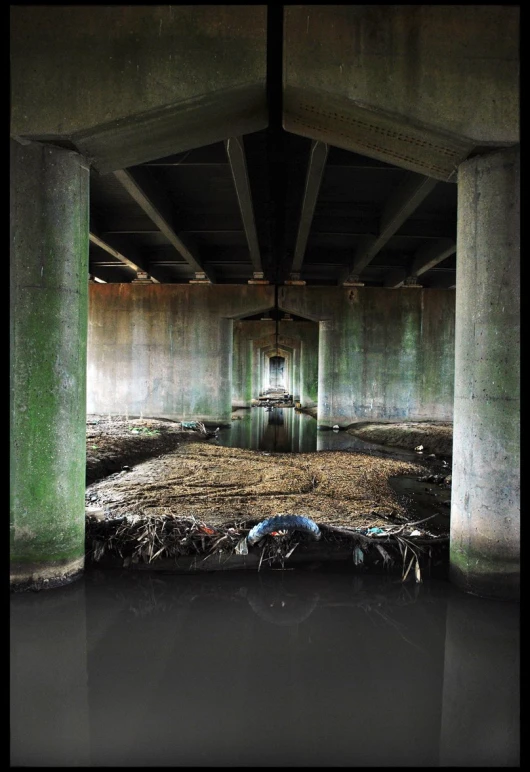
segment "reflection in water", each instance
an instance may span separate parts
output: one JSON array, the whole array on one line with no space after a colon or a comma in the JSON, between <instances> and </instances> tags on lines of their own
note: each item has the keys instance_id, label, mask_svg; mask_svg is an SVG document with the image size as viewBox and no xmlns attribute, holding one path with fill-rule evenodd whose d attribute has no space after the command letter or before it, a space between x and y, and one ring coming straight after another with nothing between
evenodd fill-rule
<instances>
[{"instance_id":1,"label":"reflection in water","mask_svg":"<svg viewBox=\"0 0 530 772\"><path fill-rule=\"evenodd\" d=\"M89 571L84 578L66 588L11 596L11 766L445 766L517 766L519 762L519 605L468 596L447 583L431 580L421 585L403 583L395 578L350 573L295 571L232 572L198 575L163 575L113 571Z\"/></svg>"},{"instance_id":2,"label":"reflection in water","mask_svg":"<svg viewBox=\"0 0 530 772\"><path fill-rule=\"evenodd\" d=\"M334 431L327 429L318 430L316 419L305 413L301 413L291 408L264 408L259 407L241 412L241 418L233 421L230 427L221 429L218 435L217 444L229 447L234 447L273 452L304 453L329 450L345 450L366 452L371 454L417 461L417 456L412 451L380 445L364 441L344 431Z\"/></svg>"},{"instance_id":3,"label":"reflection in water","mask_svg":"<svg viewBox=\"0 0 530 772\"><path fill-rule=\"evenodd\" d=\"M247 411L241 420L233 421L231 427L220 430L218 441L221 445L273 452L311 452L317 449L317 427L316 420L307 414L301 414L291 408L286 409L273 407L267 410L259 407Z\"/></svg>"}]
</instances>

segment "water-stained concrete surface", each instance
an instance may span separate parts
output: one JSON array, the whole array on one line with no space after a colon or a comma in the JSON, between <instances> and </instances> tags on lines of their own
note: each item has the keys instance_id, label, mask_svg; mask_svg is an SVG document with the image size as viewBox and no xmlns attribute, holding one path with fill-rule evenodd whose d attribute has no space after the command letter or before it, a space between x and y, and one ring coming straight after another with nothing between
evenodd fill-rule
<instances>
[{"instance_id":1,"label":"water-stained concrete surface","mask_svg":"<svg viewBox=\"0 0 530 772\"><path fill-rule=\"evenodd\" d=\"M93 570L68 587L11 596L11 766L519 766L519 604L487 600L464 594L445 581L401 582L400 577L362 576L335 570L312 572L307 570L222 573L182 576Z\"/></svg>"}]
</instances>

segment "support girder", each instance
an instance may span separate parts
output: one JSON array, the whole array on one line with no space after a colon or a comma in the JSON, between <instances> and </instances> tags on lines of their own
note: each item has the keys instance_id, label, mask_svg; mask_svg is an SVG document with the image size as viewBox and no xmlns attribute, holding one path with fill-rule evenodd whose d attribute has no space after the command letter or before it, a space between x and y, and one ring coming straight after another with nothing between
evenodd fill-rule
<instances>
[{"instance_id":1,"label":"support girder","mask_svg":"<svg viewBox=\"0 0 530 772\"><path fill-rule=\"evenodd\" d=\"M256 229L252 199L243 140L242 136L234 136L225 141L225 146L235 187L242 220L246 236L253 269L254 273L261 273L263 269Z\"/></svg>"},{"instance_id":2,"label":"support girder","mask_svg":"<svg viewBox=\"0 0 530 772\"><path fill-rule=\"evenodd\" d=\"M410 275L417 276L424 273L456 252L456 245L454 241L450 239L441 239L420 248L415 256L410 269Z\"/></svg>"},{"instance_id":3,"label":"support girder","mask_svg":"<svg viewBox=\"0 0 530 772\"><path fill-rule=\"evenodd\" d=\"M319 141L313 141L311 146L303 199L296 242L290 273L300 273L303 262L308 239L319 191L324 173L329 147L326 143Z\"/></svg>"},{"instance_id":4,"label":"support girder","mask_svg":"<svg viewBox=\"0 0 530 772\"><path fill-rule=\"evenodd\" d=\"M126 256L116 248L112 246L93 231L91 230L89 234L90 242L99 247L120 261L121 263L137 272L140 271L145 273L145 269L139 262L135 262ZM150 272L147 272L154 283L159 283L158 279L152 276Z\"/></svg>"},{"instance_id":5,"label":"support girder","mask_svg":"<svg viewBox=\"0 0 530 772\"><path fill-rule=\"evenodd\" d=\"M408 278L417 277L426 272L456 252L456 245L454 241L450 239L440 239L433 243L425 245L419 248L409 266L408 269L398 269L389 273L385 278L384 285L386 287L396 288L402 286Z\"/></svg>"},{"instance_id":6,"label":"support girder","mask_svg":"<svg viewBox=\"0 0 530 772\"><path fill-rule=\"evenodd\" d=\"M362 240L352 263L343 274L339 283L343 283L358 275L374 258L388 241L419 206L438 183L436 179L418 174L413 172L409 172L387 202L380 217L379 234L375 236L368 236Z\"/></svg>"},{"instance_id":7,"label":"support girder","mask_svg":"<svg viewBox=\"0 0 530 772\"><path fill-rule=\"evenodd\" d=\"M159 189L150 178L146 169L132 171L128 170L118 170L113 172L115 177L157 227L166 237L173 247L186 261L196 274L204 274L208 281L214 282L213 271L205 268L193 253L190 248L177 233L172 222L171 207L170 202L161 194Z\"/></svg>"}]
</instances>

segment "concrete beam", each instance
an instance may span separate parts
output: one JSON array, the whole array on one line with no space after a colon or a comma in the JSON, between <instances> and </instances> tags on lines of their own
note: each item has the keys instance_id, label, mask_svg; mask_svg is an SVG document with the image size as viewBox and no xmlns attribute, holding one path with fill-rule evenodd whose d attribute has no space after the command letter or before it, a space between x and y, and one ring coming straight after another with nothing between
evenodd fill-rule
<instances>
[{"instance_id":1,"label":"concrete beam","mask_svg":"<svg viewBox=\"0 0 530 772\"><path fill-rule=\"evenodd\" d=\"M325 142L313 141L311 146L310 155L306 178L304 194L295 249L291 269L291 274L300 273L302 265L315 208L325 168L329 147Z\"/></svg>"},{"instance_id":2,"label":"concrete beam","mask_svg":"<svg viewBox=\"0 0 530 772\"><path fill-rule=\"evenodd\" d=\"M177 234L172 223L171 206L169 201L165 199L148 175L147 170L135 170L134 175L131 171L119 170L113 173L116 178L168 240L175 249L186 261L195 272L200 274L204 273L207 280L214 282L212 271L206 269L183 241Z\"/></svg>"},{"instance_id":3,"label":"concrete beam","mask_svg":"<svg viewBox=\"0 0 530 772\"><path fill-rule=\"evenodd\" d=\"M233 178L246 237L254 273L262 273L263 269L257 235L249 180L244 147L243 137L231 137L224 142Z\"/></svg>"},{"instance_id":4,"label":"concrete beam","mask_svg":"<svg viewBox=\"0 0 530 772\"><path fill-rule=\"evenodd\" d=\"M144 267L128 258L92 231L90 231L89 236L90 242L104 250L128 267L136 271L145 271ZM159 281L149 273L150 279L155 283L159 283Z\"/></svg>"},{"instance_id":5,"label":"concrete beam","mask_svg":"<svg viewBox=\"0 0 530 772\"><path fill-rule=\"evenodd\" d=\"M410 269L409 275L414 276L418 276L424 273L456 252L456 245L454 241L450 239L441 239L432 244L429 244L419 249L415 256Z\"/></svg>"},{"instance_id":6,"label":"concrete beam","mask_svg":"<svg viewBox=\"0 0 530 772\"><path fill-rule=\"evenodd\" d=\"M393 195L389 199L386 204L381 216L378 236L367 236L362 242L356 253L353 263L342 276L339 283L343 283L358 275L373 259L388 241L418 207L437 184L437 180L414 173L408 173Z\"/></svg>"},{"instance_id":7,"label":"concrete beam","mask_svg":"<svg viewBox=\"0 0 530 772\"><path fill-rule=\"evenodd\" d=\"M519 7L515 5L353 5L320 4L316 5L286 5L284 13L284 95L285 129L441 179L446 179L474 145L501 145L519 142L519 50L520 44Z\"/></svg>"},{"instance_id":8,"label":"concrete beam","mask_svg":"<svg viewBox=\"0 0 530 772\"><path fill-rule=\"evenodd\" d=\"M11 135L44 140L69 139L102 174L221 141L231 136L259 131L267 126L266 77L266 6L223 6L190 4L185 6L115 6L11 7Z\"/></svg>"},{"instance_id":9,"label":"concrete beam","mask_svg":"<svg viewBox=\"0 0 530 772\"><path fill-rule=\"evenodd\" d=\"M384 287L395 288L400 287L410 279L415 278L429 270L456 252L456 245L454 241L450 239L439 239L436 242L422 246L416 253L408 269L397 269L390 272L385 276Z\"/></svg>"}]
</instances>

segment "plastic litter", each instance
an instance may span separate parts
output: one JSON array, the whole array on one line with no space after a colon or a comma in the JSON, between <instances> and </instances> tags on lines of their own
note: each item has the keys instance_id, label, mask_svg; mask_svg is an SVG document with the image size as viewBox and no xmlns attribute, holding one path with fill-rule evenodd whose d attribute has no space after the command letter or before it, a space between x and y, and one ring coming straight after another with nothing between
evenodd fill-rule
<instances>
[{"instance_id":1,"label":"plastic litter","mask_svg":"<svg viewBox=\"0 0 530 772\"><path fill-rule=\"evenodd\" d=\"M248 553L248 548L246 536L240 540L236 546L235 551L236 554L245 555L249 554Z\"/></svg>"},{"instance_id":2,"label":"plastic litter","mask_svg":"<svg viewBox=\"0 0 530 772\"><path fill-rule=\"evenodd\" d=\"M285 531L300 530L310 533L318 541L321 537L319 526L306 516L294 515L276 515L262 521L252 528L247 537L247 542L251 546L257 543L262 537L275 531L287 530Z\"/></svg>"},{"instance_id":3,"label":"plastic litter","mask_svg":"<svg viewBox=\"0 0 530 772\"><path fill-rule=\"evenodd\" d=\"M386 534L386 530L379 528L381 527L373 527L366 530L366 534L369 535L375 535Z\"/></svg>"},{"instance_id":4,"label":"plastic litter","mask_svg":"<svg viewBox=\"0 0 530 772\"><path fill-rule=\"evenodd\" d=\"M359 546L356 545L353 552L353 560L355 565L359 565L363 563L364 559L364 554L362 550Z\"/></svg>"}]
</instances>

